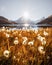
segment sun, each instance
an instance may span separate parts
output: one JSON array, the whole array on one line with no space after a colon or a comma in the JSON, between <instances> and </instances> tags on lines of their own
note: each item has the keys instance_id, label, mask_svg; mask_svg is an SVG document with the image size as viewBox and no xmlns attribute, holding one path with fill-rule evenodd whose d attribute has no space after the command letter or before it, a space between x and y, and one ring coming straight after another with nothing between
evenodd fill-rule
<instances>
[{"instance_id":1,"label":"sun","mask_svg":"<svg viewBox=\"0 0 52 65\"><path fill-rule=\"evenodd\" d=\"M30 19L29 18L29 12L25 11L23 14L23 18L26 20Z\"/></svg>"}]
</instances>

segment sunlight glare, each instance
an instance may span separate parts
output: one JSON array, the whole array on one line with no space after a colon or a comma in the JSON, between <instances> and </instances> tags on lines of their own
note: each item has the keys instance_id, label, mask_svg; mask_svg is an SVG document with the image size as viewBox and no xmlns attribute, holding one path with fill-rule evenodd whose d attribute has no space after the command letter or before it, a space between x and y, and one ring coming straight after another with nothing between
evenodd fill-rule
<instances>
[{"instance_id":1,"label":"sunlight glare","mask_svg":"<svg viewBox=\"0 0 52 65\"><path fill-rule=\"evenodd\" d=\"M29 19L29 13L28 12L24 12L23 14L23 18L27 20Z\"/></svg>"}]
</instances>

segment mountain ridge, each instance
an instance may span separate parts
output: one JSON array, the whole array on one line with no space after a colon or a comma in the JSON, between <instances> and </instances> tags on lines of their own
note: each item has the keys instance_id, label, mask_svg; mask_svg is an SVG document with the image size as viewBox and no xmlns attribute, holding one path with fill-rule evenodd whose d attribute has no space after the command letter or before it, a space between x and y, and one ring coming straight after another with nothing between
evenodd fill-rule
<instances>
[{"instance_id":1,"label":"mountain ridge","mask_svg":"<svg viewBox=\"0 0 52 65\"><path fill-rule=\"evenodd\" d=\"M38 24L52 24L52 15L44 19L37 23Z\"/></svg>"},{"instance_id":2,"label":"mountain ridge","mask_svg":"<svg viewBox=\"0 0 52 65\"><path fill-rule=\"evenodd\" d=\"M13 20L9 20L6 18L2 16L0 16L0 24L24 24L22 23L27 24L52 24L52 15L48 17L37 21L39 22L37 23L34 22L36 21L31 21L30 19L28 20L23 19L23 17L21 17L18 19L14 21Z\"/></svg>"}]
</instances>

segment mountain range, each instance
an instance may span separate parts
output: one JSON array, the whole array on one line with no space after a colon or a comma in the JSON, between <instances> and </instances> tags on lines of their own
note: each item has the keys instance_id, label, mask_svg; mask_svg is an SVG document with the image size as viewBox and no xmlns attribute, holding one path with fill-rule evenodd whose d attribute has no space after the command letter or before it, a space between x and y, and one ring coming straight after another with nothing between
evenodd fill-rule
<instances>
[{"instance_id":1,"label":"mountain range","mask_svg":"<svg viewBox=\"0 0 52 65\"><path fill-rule=\"evenodd\" d=\"M39 24L37 25L42 24L52 24L52 15L50 16L49 17L38 20L36 20L39 22L35 23L36 21L28 20L30 19L26 20L22 17L21 17L18 19L14 21L10 20L9 20L6 18L2 16L0 16L0 26L2 26L4 24L24 24L24 23L32 25L30 24Z\"/></svg>"}]
</instances>

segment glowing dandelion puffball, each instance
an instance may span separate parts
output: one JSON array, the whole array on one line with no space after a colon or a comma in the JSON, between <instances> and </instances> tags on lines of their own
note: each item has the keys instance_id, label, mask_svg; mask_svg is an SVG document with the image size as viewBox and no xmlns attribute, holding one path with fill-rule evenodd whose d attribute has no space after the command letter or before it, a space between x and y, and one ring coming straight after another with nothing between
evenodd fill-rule
<instances>
[{"instance_id":1,"label":"glowing dandelion puffball","mask_svg":"<svg viewBox=\"0 0 52 65\"><path fill-rule=\"evenodd\" d=\"M5 50L3 54L4 54L4 56L8 58L9 57L10 51L6 50Z\"/></svg>"},{"instance_id":2,"label":"glowing dandelion puffball","mask_svg":"<svg viewBox=\"0 0 52 65\"><path fill-rule=\"evenodd\" d=\"M38 51L42 54L46 53L45 52L43 46L39 46L38 49Z\"/></svg>"},{"instance_id":3,"label":"glowing dandelion puffball","mask_svg":"<svg viewBox=\"0 0 52 65\"><path fill-rule=\"evenodd\" d=\"M14 43L15 45L18 44L19 41L18 40L14 40Z\"/></svg>"}]
</instances>

